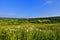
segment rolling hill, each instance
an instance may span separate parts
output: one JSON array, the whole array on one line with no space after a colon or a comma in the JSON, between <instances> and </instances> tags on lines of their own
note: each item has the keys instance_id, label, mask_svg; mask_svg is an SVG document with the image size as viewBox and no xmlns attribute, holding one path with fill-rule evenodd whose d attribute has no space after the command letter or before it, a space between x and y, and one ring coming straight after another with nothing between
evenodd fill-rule
<instances>
[{"instance_id":1,"label":"rolling hill","mask_svg":"<svg viewBox=\"0 0 60 40\"><path fill-rule=\"evenodd\" d=\"M58 17L51 17L37 18L0 18L0 40L60 40L60 16L56 16Z\"/></svg>"}]
</instances>

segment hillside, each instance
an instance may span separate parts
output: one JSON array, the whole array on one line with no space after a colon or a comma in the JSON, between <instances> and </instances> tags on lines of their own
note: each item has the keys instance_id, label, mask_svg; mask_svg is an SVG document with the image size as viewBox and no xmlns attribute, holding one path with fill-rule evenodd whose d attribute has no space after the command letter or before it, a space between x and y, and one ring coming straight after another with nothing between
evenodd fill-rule
<instances>
[{"instance_id":1,"label":"hillside","mask_svg":"<svg viewBox=\"0 0 60 40\"><path fill-rule=\"evenodd\" d=\"M0 40L60 40L60 17L46 17L44 18L0 18Z\"/></svg>"}]
</instances>

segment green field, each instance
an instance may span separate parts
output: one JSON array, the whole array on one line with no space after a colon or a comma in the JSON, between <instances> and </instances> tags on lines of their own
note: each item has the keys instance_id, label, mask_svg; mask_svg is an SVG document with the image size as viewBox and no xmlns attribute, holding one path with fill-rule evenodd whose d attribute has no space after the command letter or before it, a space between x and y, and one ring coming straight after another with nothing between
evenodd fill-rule
<instances>
[{"instance_id":1,"label":"green field","mask_svg":"<svg viewBox=\"0 0 60 40\"><path fill-rule=\"evenodd\" d=\"M46 18L0 18L0 40L60 40L60 17L48 17Z\"/></svg>"}]
</instances>

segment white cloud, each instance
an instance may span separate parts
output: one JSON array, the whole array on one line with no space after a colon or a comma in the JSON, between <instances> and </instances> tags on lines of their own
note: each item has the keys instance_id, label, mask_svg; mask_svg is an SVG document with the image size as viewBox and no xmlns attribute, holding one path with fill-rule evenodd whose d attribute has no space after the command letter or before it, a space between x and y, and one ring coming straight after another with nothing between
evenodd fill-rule
<instances>
[{"instance_id":1,"label":"white cloud","mask_svg":"<svg viewBox=\"0 0 60 40\"><path fill-rule=\"evenodd\" d=\"M54 2L52 1L46 1L47 4L52 4Z\"/></svg>"},{"instance_id":2,"label":"white cloud","mask_svg":"<svg viewBox=\"0 0 60 40\"><path fill-rule=\"evenodd\" d=\"M50 4L54 3L54 0L44 0L45 2L45 4Z\"/></svg>"}]
</instances>

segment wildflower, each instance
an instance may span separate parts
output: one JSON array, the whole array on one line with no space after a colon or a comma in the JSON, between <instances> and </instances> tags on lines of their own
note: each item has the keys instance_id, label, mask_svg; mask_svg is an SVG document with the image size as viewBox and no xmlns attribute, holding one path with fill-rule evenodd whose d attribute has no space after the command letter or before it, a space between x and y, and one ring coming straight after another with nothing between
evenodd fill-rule
<instances>
[{"instance_id":1,"label":"wildflower","mask_svg":"<svg viewBox=\"0 0 60 40\"><path fill-rule=\"evenodd\" d=\"M20 28L20 26L17 26L17 28Z\"/></svg>"},{"instance_id":2,"label":"wildflower","mask_svg":"<svg viewBox=\"0 0 60 40\"><path fill-rule=\"evenodd\" d=\"M42 31L41 28L40 31Z\"/></svg>"},{"instance_id":3,"label":"wildflower","mask_svg":"<svg viewBox=\"0 0 60 40\"><path fill-rule=\"evenodd\" d=\"M28 28L26 31L28 32Z\"/></svg>"},{"instance_id":4,"label":"wildflower","mask_svg":"<svg viewBox=\"0 0 60 40\"><path fill-rule=\"evenodd\" d=\"M34 28L30 27L31 30Z\"/></svg>"}]
</instances>

